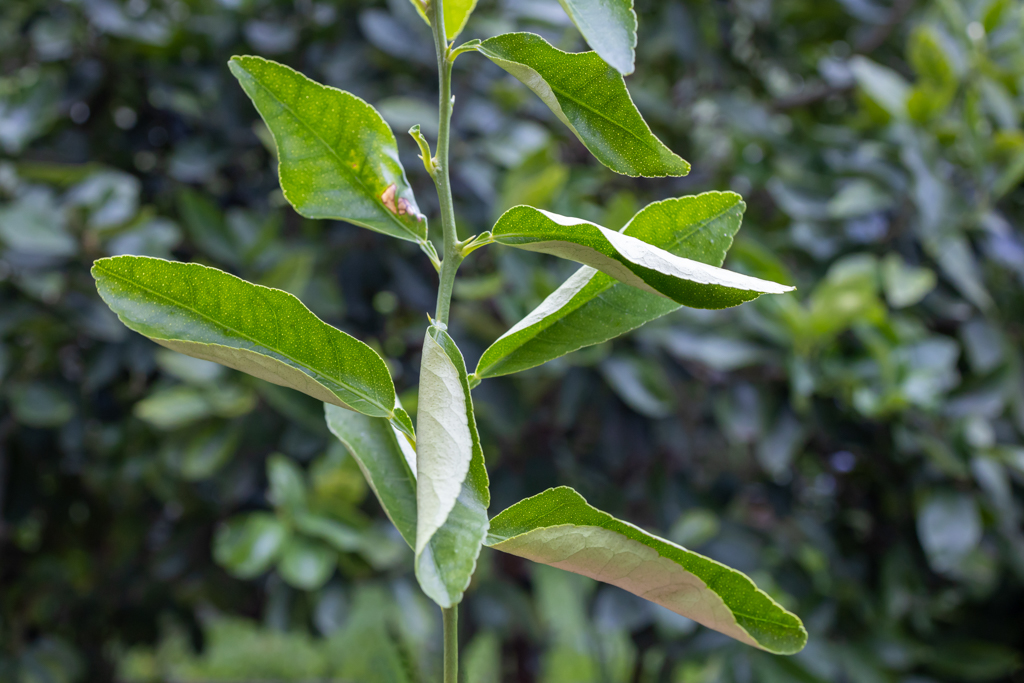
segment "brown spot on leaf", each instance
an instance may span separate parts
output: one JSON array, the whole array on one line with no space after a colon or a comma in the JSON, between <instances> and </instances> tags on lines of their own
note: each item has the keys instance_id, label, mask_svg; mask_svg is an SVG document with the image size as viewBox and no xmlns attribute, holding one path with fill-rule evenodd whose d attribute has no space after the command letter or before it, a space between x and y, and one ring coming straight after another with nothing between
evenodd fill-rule
<instances>
[{"instance_id":1,"label":"brown spot on leaf","mask_svg":"<svg viewBox=\"0 0 1024 683\"><path fill-rule=\"evenodd\" d=\"M395 184L391 184L385 190L381 196L381 200L385 207L393 213L399 216L411 215L415 217L417 221L421 221L425 218L410 201L401 197L396 197L397 188Z\"/></svg>"},{"instance_id":2,"label":"brown spot on leaf","mask_svg":"<svg viewBox=\"0 0 1024 683\"><path fill-rule=\"evenodd\" d=\"M399 212L395 202L396 190L396 185L393 183L387 187L381 196L381 200L385 206L389 210L393 213L398 214Z\"/></svg>"}]
</instances>

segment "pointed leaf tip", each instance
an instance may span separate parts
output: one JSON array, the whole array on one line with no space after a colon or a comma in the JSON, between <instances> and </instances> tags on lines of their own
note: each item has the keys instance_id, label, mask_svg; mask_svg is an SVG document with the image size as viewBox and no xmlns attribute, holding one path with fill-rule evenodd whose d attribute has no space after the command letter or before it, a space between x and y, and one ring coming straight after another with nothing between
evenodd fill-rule
<instances>
[{"instance_id":1,"label":"pointed leaf tip","mask_svg":"<svg viewBox=\"0 0 1024 683\"><path fill-rule=\"evenodd\" d=\"M550 254L590 266L628 285L669 298L677 303L696 308L719 309L738 305L766 293L777 294L792 291L791 287L741 274L675 255L628 234L612 231L585 220L563 216L526 206L511 208L501 216L492 230L494 241L508 246Z\"/></svg>"},{"instance_id":2,"label":"pointed leaf tip","mask_svg":"<svg viewBox=\"0 0 1024 683\"><path fill-rule=\"evenodd\" d=\"M632 287L588 266L583 266L533 311L489 347L481 357L474 376L477 380L517 372L534 367L581 348L604 342L678 309L681 305L662 296ZM679 256L720 268L740 226L745 206L740 196L731 192L708 192L698 195L669 199L652 203L636 214L621 232Z\"/></svg>"},{"instance_id":3,"label":"pointed leaf tip","mask_svg":"<svg viewBox=\"0 0 1024 683\"><path fill-rule=\"evenodd\" d=\"M444 22L447 41L451 42L462 32L477 4L478 0L444 0ZM431 12L430 3L425 0L409 0L427 25L431 25Z\"/></svg>"},{"instance_id":4,"label":"pointed leaf tip","mask_svg":"<svg viewBox=\"0 0 1024 683\"><path fill-rule=\"evenodd\" d=\"M687 175L690 169L690 164L675 154L654 135L632 101L621 74L603 60L596 52L580 53L566 53L554 47L538 35L527 33L509 33L484 40L477 50L529 87L605 166L618 173L630 176L658 177Z\"/></svg>"},{"instance_id":5,"label":"pointed leaf tip","mask_svg":"<svg viewBox=\"0 0 1024 683\"><path fill-rule=\"evenodd\" d=\"M799 618L782 607L740 572L653 535L592 507L578 493L567 487L558 487L519 502L492 519L487 543L492 548L617 586L749 645L777 654L795 654L806 645L807 634Z\"/></svg>"}]
</instances>

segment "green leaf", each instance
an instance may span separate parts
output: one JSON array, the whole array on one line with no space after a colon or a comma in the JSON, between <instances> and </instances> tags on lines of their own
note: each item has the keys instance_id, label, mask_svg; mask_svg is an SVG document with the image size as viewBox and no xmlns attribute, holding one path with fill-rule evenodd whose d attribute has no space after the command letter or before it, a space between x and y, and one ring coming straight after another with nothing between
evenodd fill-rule
<instances>
[{"instance_id":1,"label":"green leaf","mask_svg":"<svg viewBox=\"0 0 1024 683\"><path fill-rule=\"evenodd\" d=\"M361 532L333 519L312 513L300 513L293 518L296 529L309 536L320 539L341 552L356 552L361 550L365 547L364 536ZM368 418L360 415L363 419L380 421L385 424L387 423L379 418ZM348 413L354 415L358 414Z\"/></svg>"},{"instance_id":2,"label":"green leaf","mask_svg":"<svg viewBox=\"0 0 1024 683\"><path fill-rule=\"evenodd\" d=\"M269 486L268 498L272 504L290 514L302 513L307 507L307 495L304 474L297 464L286 456L278 453L270 456L267 461L267 474Z\"/></svg>"},{"instance_id":3,"label":"green leaf","mask_svg":"<svg viewBox=\"0 0 1024 683\"><path fill-rule=\"evenodd\" d=\"M46 257L69 257L77 253L78 247L75 239L67 230L68 217L66 212L58 205L51 191L41 189L32 189L0 209L0 244L13 251Z\"/></svg>"},{"instance_id":4,"label":"green leaf","mask_svg":"<svg viewBox=\"0 0 1024 683\"><path fill-rule=\"evenodd\" d=\"M236 424L226 428L221 425L212 425L191 437L180 453L177 467L182 477L189 481L198 481L209 478L222 468L235 452L241 437L241 424Z\"/></svg>"},{"instance_id":5,"label":"green leaf","mask_svg":"<svg viewBox=\"0 0 1024 683\"><path fill-rule=\"evenodd\" d=\"M907 113L907 102L910 91L910 86L900 73L860 55L855 55L849 62L851 70L859 88L873 101L894 118L899 119L905 118Z\"/></svg>"},{"instance_id":6,"label":"green leaf","mask_svg":"<svg viewBox=\"0 0 1024 683\"><path fill-rule=\"evenodd\" d=\"M387 420L369 417L327 404L325 408L325 418L330 431L343 443L355 460L388 517L411 548L415 546L417 518L416 509L416 454L405 438L397 433Z\"/></svg>"},{"instance_id":7,"label":"green leaf","mask_svg":"<svg viewBox=\"0 0 1024 683\"><path fill-rule=\"evenodd\" d=\"M239 248L219 209L204 195L189 188L183 188L177 196L178 212L190 239L203 253L215 259L220 263L233 266L239 266L242 260Z\"/></svg>"},{"instance_id":8,"label":"green leaf","mask_svg":"<svg viewBox=\"0 0 1024 683\"><path fill-rule=\"evenodd\" d=\"M50 428L57 427L71 420L75 414L75 407L66 394L58 389L39 382L25 383L12 383L6 386L6 397L9 402L11 413L21 424L37 428Z\"/></svg>"},{"instance_id":9,"label":"green leaf","mask_svg":"<svg viewBox=\"0 0 1024 683\"><path fill-rule=\"evenodd\" d=\"M249 579L264 573L278 557L290 534L286 526L273 514L266 512L255 512L247 515L235 517L219 527L214 538L213 553L216 562L238 578Z\"/></svg>"},{"instance_id":10,"label":"green leaf","mask_svg":"<svg viewBox=\"0 0 1024 683\"><path fill-rule=\"evenodd\" d=\"M922 24L915 27L908 40L908 60L918 76L935 84L955 87L957 78L955 70L943 45L941 35L935 27L926 24Z\"/></svg>"},{"instance_id":11,"label":"green leaf","mask_svg":"<svg viewBox=\"0 0 1024 683\"><path fill-rule=\"evenodd\" d=\"M384 419L372 418L325 404L325 414L328 427L352 454L389 518L412 549L416 547L417 515L417 453L406 438ZM471 549L470 540L485 532L473 529L486 523L486 513L482 512L489 502L486 473L480 450L470 463L470 474L463 482L459 496L445 523L433 535L423 553L423 558L446 557L465 548ZM422 570L424 577L440 585L437 590L445 597L450 591L443 585L448 576L426 563ZM325 536L303 528L306 532L328 540Z\"/></svg>"},{"instance_id":12,"label":"green leaf","mask_svg":"<svg viewBox=\"0 0 1024 683\"><path fill-rule=\"evenodd\" d=\"M394 598L379 583L365 582L353 594L353 607L346 617L344 628L333 635L328 642L333 661L332 678L336 680L371 683L422 683L425 679L415 673L415 667L409 660L409 642L403 638Z\"/></svg>"},{"instance_id":13,"label":"green leaf","mask_svg":"<svg viewBox=\"0 0 1024 683\"><path fill-rule=\"evenodd\" d=\"M641 530L592 507L576 491L560 486L520 502L492 519L487 545L495 549L612 584L745 643L776 654L794 654L806 645L807 634L799 618L784 609L740 572Z\"/></svg>"},{"instance_id":14,"label":"green leaf","mask_svg":"<svg viewBox=\"0 0 1024 683\"><path fill-rule=\"evenodd\" d=\"M678 256L630 235L609 230L588 221L564 216L526 206L510 208L498 221L492 230L492 239L499 244L549 254L591 266L628 285L669 298L677 303L695 308L716 309L731 307L756 298L764 293L786 293L794 288L730 271Z\"/></svg>"},{"instance_id":15,"label":"green leaf","mask_svg":"<svg viewBox=\"0 0 1024 683\"><path fill-rule=\"evenodd\" d=\"M277 568L283 579L290 585L301 590L315 590L323 586L333 573L336 561L336 552L319 541L293 536L283 548Z\"/></svg>"},{"instance_id":16,"label":"green leaf","mask_svg":"<svg viewBox=\"0 0 1024 683\"><path fill-rule=\"evenodd\" d=\"M889 253L882 262L882 276L886 298L892 308L904 308L918 303L937 286L937 277L933 270L923 267L914 267L906 264L897 253Z\"/></svg>"},{"instance_id":17,"label":"green leaf","mask_svg":"<svg viewBox=\"0 0 1024 683\"><path fill-rule=\"evenodd\" d=\"M446 37L449 42L454 40L463 30L477 4L477 0L444 0L444 22ZM428 25L432 24L430 17L432 11L428 0L410 0L420 15Z\"/></svg>"},{"instance_id":18,"label":"green leaf","mask_svg":"<svg viewBox=\"0 0 1024 683\"><path fill-rule=\"evenodd\" d=\"M533 90L562 122L567 125L600 162L617 173L632 176L658 177L686 175L691 167L655 137L635 106L626 88L622 75L609 65L595 52L573 54L558 50L539 36L527 33L511 33L490 38L479 45L476 49Z\"/></svg>"},{"instance_id":19,"label":"green leaf","mask_svg":"<svg viewBox=\"0 0 1024 683\"><path fill-rule=\"evenodd\" d=\"M674 405L674 396L671 388L660 365L648 359L633 357L611 357L601 363L600 370L605 380L624 403L638 413L652 419L662 419L671 415Z\"/></svg>"},{"instance_id":20,"label":"green leaf","mask_svg":"<svg viewBox=\"0 0 1024 683\"><path fill-rule=\"evenodd\" d=\"M282 291L255 285L213 268L146 257L121 256L96 260L92 269L100 295L126 326L165 347L200 359L213 361L277 384L298 390L322 401L374 416L394 418L396 393L385 363L370 347L320 320L295 297Z\"/></svg>"},{"instance_id":21,"label":"green leaf","mask_svg":"<svg viewBox=\"0 0 1024 683\"><path fill-rule=\"evenodd\" d=\"M168 430L177 429L211 416L217 416L230 418L244 415L256 407L256 395L250 389L234 384L224 383L202 387L183 385L176 385L156 390L144 399L136 403L133 409L134 415L159 429Z\"/></svg>"},{"instance_id":22,"label":"green leaf","mask_svg":"<svg viewBox=\"0 0 1024 683\"><path fill-rule=\"evenodd\" d=\"M502 680L501 639L496 633L490 631L484 631L474 636L466 647L462 663L465 680L471 683L497 683Z\"/></svg>"},{"instance_id":23,"label":"green leaf","mask_svg":"<svg viewBox=\"0 0 1024 683\"><path fill-rule=\"evenodd\" d=\"M344 220L385 234L415 242L425 242L427 224L419 210L399 158L396 139L389 126L372 106L352 94L316 83L288 67L257 57L236 55L229 63L229 67L251 99L272 133L276 142L281 186L286 198L299 213L310 218Z\"/></svg>"},{"instance_id":24,"label":"green leaf","mask_svg":"<svg viewBox=\"0 0 1024 683\"><path fill-rule=\"evenodd\" d=\"M488 479L476 425L464 359L448 333L432 325L425 335L421 366L418 407L416 576L424 592L445 609L459 602L472 577L480 549L488 530L487 508L489 504Z\"/></svg>"},{"instance_id":25,"label":"green leaf","mask_svg":"<svg viewBox=\"0 0 1024 683\"><path fill-rule=\"evenodd\" d=\"M525 318L507 332L486 350L479 361L475 374L478 379L514 373L539 365L578 349L607 341L679 308L678 304L661 296L626 285L590 267L582 267ZM739 195L733 193L710 192L699 195L672 199L650 204L634 216L621 232L679 256L720 267L740 226L745 205Z\"/></svg>"},{"instance_id":26,"label":"green leaf","mask_svg":"<svg viewBox=\"0 0 1024 683\"><path fill-rule=\"evenodd\" d=\"M637 19L632 0L560 0L561 5L593 50L606 62L624 75L634 72L635 50L637 42Z\"/></svg>"}]
</instances>

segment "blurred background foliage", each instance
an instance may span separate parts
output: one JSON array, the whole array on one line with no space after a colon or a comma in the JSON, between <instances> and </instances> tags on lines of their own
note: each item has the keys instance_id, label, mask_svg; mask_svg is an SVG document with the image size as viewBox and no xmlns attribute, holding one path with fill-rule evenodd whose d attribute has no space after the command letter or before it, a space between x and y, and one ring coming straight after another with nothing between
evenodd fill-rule
<instances>
[{"instance_id":1,"label":"blurred background foliage","mask_svg":"<svg viewBox=\"0 0 1024 683\"><path fill-rule=\"evenodd\" d=\"M468 54L456 66L455 194L462 236L486 230L504 208L524 202L618 228L650 200L732 188L748 200L746 221L726 265L798 286L798 292L719 312L681 310L632 335L513 377L486 381L475 391L496 511L559 482L574 486L596 505L745 571L807 622L811 644L794 658L770 658L607 586L486 551L462 612L466 683L703 683L1020 681L1024 633L1024 233L1024 5L1012 0L636 0L641 32L631 93L657 134L694 165L689 178L637 181L603 170L530 93L494 67ZM414 387L424 315L434 303L436 275L415 247L345 224L304 220L287 208L276 181L271 140L224 64L235 52L265 55L374 102L392 125L422 207L436 209L432 186L403 131L416 122L436 134L436 70L429 33L406 0L4 0L0 19L0 680L39 683L86 681L313 681L415 683L437 680L440 615L417 591L406 547L395 537L348 454L330 438L315 400L162 349L125 329L98 299L87 268L100 255L131 253L205 262L298 295L321 317L380 349L401 390ZM470 360L552 291L574 268L534 254L489 247L468 260L457 288L451 329ZM482 0L463 39L528 29L571 51L585 48L555 0ZM401 397L414 413L415 390Z\"/></svg>"}]
</instances>

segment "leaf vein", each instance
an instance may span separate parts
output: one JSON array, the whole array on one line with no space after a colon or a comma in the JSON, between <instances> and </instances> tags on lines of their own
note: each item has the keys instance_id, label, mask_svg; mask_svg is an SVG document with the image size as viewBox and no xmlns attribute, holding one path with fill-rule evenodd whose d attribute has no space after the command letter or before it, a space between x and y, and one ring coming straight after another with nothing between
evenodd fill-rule
<instances>
[{"instance_id":1,"label":"leaf vein","mask_svg":"<svg viewBox=\"0 0 1024 683\"><path fill-rule=\"evenodd\" d=\"M104 268L100 267L107 275L120 280L187 310L197 316L238 335L254 344L268 349L292 362L301 369L323 376L344 387L372 405L379 404L369 395L338 377L332 377L324 373L317 371L290 355L217 320L185 303L176 300L164 294L151 289L140 283ZM168 337L168 341L191 341L187 339L177 339ZM313 375L309 374L310 379L317 381ZM189 282L190 289L195 283ZM328 325L318 320L323 326ZM191 342L195 343L206 343L204 342Z\"/></svg>"}]
</instances>

